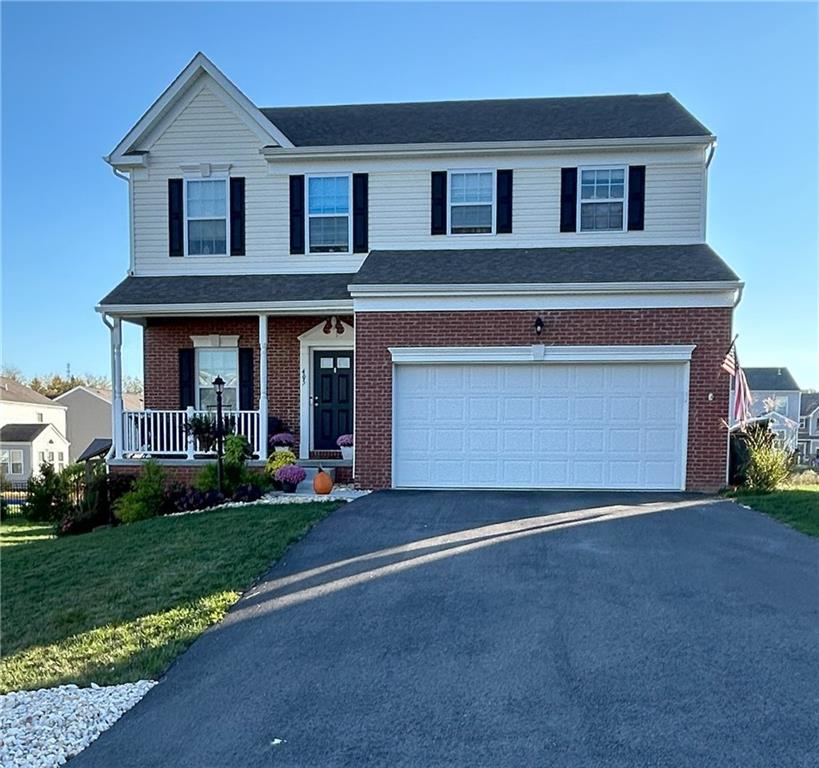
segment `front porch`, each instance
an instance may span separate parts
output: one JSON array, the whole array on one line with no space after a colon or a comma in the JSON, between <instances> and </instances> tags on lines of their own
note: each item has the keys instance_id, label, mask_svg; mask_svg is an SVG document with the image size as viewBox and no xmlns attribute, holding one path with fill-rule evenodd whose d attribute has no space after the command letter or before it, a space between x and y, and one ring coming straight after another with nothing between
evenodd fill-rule
<instances>
[{"instance_id":1,"label":"front porch","mask_svg":"<svg viewBox=\"0 0 819 768\"><path fill-rule=\"evenodd\" d=\"M314 463L352 470L352 461L344 461L334 442L339 435L353 432L354 331L351 317L308 315L273 315L261 313L254 316L108 317L106 323L110 329L113 392L112 405L112 448L108 457L110 465L137 466L146 459L153 458L170 467L194 467L215 459L215 445L203 439L197 425L209 422L215 426L215 406L211 380L219 374L225 381L224 433L245 436L253 453L252 465L263 466L272 450L271 439L276 432L290 432L295 438L294 450L304 467ZM144 349L145 409L136 412L122 408L122 321L138 322L143 328Z\"/></svg>"}]
</instances>

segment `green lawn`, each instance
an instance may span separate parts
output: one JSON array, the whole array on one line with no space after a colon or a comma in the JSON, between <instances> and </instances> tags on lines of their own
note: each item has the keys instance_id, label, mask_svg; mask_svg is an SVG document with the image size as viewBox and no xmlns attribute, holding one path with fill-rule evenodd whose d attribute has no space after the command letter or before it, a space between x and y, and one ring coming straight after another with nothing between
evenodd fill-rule
<instances>
[{"instance_id":1,"label":"green lawn","mask_svg":"<svg viewBox=\"0 0 819 768\"><path fill-rule=\"evenodd\" d=\"M0 612L0 692L67 684L112 684L157 677L208 626L220 620L241 593L315 523L339 505L331 502L274 506L255 506L183 516L165 517L68 538L53 538L50 527L19 521L4 522L0 529L2 552L2 588Z\"/></svg>"},{"instance_id":2,"label":"green lawn","mask_svg":"<svg viewBox=\"0 0 819 768\"><path fill-rule=\"evenodd\" d=\"M739 491L734 496L737 501L769 515L808 535L819 537L819 486L796 486L786 487L767 494Z\"/></svg>"}]
</instances>

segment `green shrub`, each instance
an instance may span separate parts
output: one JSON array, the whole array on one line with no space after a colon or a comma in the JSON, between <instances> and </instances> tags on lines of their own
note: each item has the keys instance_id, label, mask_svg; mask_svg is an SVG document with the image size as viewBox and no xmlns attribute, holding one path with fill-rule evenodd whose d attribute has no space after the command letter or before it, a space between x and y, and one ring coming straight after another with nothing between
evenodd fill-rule
<instances>
[{"instance_id":1,"label":"green shrub","mask_svg":"<svg viewBox=\"0 0 819 768\"><path fill-rule=\"evenodd\" d=\"M232 496L239 487L250 484L264 490L269 486L266 479L258 474L250 471L246 465L247 460L252 457L252 451L246 438L239 435L231 435L226 438L223 460L223 481L221 491L225 496ZM195 488L204 493L218 490L218 464L214 462L204 466L198 475L195 482Z\"/></svg>"},{"instance_id":2,"label":"green shrub","mask_svg":"<svg viewBox=\"0 0 819 768\"><path fill-rule=\"evenodd\" d=\"M134 482L132 489L120 497L114 504L114 513L122 523L131 523L154 517L162 513L165 499L165 472L155 460L147 460L143 466L143 471Z\"/></svg>"},{"instance_id":3,"label":"green shrub","mask_svg":"<svg viewBox=\"0 0 819 768\"><path fill-rule=\"evenodd\" d=\"M767 427L756 426L749 429L744 437L748 452L746 464L744 468L745 482L746 487L753 490L765 492L773 491L787 480L791 473L794 463L794 455L777 444L774 435Z\"/></svg>"},{"instance_id":4,"label":"green shrub","mask_svg":"<svg viewBox=\"0 0 819 768\"><path fill-rule=\"evenodd\" d=\"M245 437L241 435L231 434L226 437L224 445L224 452L223 456L226 464L236 464L242 466L252 457L252 451L248 441Z\"/></svg>"},{"instance_id":5,"label":"green shrub","mask_svg":"<svg viewBox=\"0 0 819 768\"><path fill-rule=\"evenodd\" d=\"M44 462L40 468L39 474L31 477L27 484L27 498L23 508L23 513L29 520L37 522L57 522L70 510L71 506L67 485L64 479L56 472L51 464Z\"/></svg>"}]
</instances>

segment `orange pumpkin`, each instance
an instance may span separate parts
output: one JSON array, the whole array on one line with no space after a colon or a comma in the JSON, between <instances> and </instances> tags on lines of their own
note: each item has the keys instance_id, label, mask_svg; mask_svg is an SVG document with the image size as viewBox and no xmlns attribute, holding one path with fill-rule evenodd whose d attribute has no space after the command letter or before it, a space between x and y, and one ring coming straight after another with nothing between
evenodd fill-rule
<instances>
[{"instance_id":1,"label":"orange pumpkin","mask_svg":"<svg viewBox=\"0 0 819 768\"><path fill-rule=\"evenodd\" d=\"M323 471L323 469L319 469L313 480L313 488L315 493L319 495L327 495L333 490L333 481L329 474Z\"/></svg>"}]
</instances>

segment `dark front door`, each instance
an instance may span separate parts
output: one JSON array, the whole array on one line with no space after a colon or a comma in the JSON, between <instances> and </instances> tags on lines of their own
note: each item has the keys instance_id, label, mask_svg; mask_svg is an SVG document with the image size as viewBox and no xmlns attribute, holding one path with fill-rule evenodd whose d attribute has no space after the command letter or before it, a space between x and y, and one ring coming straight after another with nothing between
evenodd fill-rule
<instances>
[{"instance_id":1,"label":"dark front door","mask_svg":"<svg viewBox=\"0 0 819 768\"><path fill-rule=\"evenodd\" d=\"M341 434L351 434L353 430L353 351L315 351L313 363L314 378L313 405L314 418L313 423L314 438L313 447L317 450L337 449L336 440Z\"/></svg>"}]
</instances>

